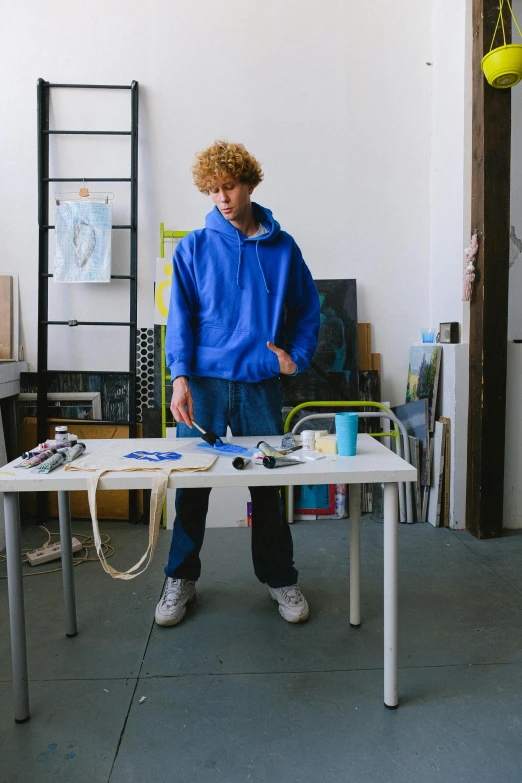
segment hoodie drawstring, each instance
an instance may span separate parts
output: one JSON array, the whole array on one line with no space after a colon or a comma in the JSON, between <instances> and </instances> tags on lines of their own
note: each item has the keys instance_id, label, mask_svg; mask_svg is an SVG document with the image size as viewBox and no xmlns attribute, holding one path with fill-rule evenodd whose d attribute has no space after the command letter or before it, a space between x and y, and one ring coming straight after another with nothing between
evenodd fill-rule
<instances>
[{"instance_id":1,"label":"hoodie drawstring","mask_svg":"<svg viewBox=\"0 0 522 783\"><path fill-rule=\"evenodd\" d=\"M236 279L237 285L241 290L242 287L240 283L240 274L242 258L241 251L241 242L238 231L237 233L236 231L236 235L238 242L238 263Z\"/></svg>"},{"instance_id":2,"label":"hoodie drawstring","mask_svg":"<svg viewBox=\"0 0 522 783\"><path fill-rule=\"evenodd\" d=\"M267 293L270 293L266 280L264 272L261 263L258 250L259 242L257 239L256 244L256 254L258 262L259 267L262 275L265 287Z\"/></svg>"},{"instance_id":3,"label":"hoodie drawstring","mask_svg":"<svg viewBox=\"0 0 522 783\"><path fill-rule=\"evenodd\" d=\"M241 242L238 231L236 235L238 242L238 262L236 280L237 285L241 290L242 288L240 281L241 266L242 262L241 246ZM258 247L259 247L259 239L256 242L256 255L258 263L259 268L262 276L265 288L267 293L270 293L262 265L260 259Z\"/></svg>"}]
</instances>

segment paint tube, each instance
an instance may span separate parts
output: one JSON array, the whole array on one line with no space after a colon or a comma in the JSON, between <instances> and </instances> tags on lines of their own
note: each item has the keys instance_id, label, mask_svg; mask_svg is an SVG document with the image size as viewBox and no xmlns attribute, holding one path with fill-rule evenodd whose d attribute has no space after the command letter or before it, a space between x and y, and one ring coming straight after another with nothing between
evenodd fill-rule
<instances>
[{"instance_id":1,"label":"paint tube","mask_svg":"<svg viewBox=\"0 0 522 783\"><path fill-rule=\"evenodd\" d=\"M242 470L249 464L251 460L250 459L246 459L242 457L237 457L233 459L232 464L233 467L238 470Z\"/></svg>"},{"instance_id":2,"label":"paint tube","mask_svg":"<svg viewBox=\"0 0 522 783\"><path fill-rule=\"evenodd\" d=\"M20 459L27 460L38 455L42 453L42 449L35 449L31 451L30 451L23 452Z\"/></svg>"},{"instance_id":3,"label":"paint tube","mask_svg":"<svg viewBox=\"0 0 522 783\"><path fill-rule=\"evenodd\" d=\"M28 469L35 467L39 465L54 455L55 451L51 449L48 449L39 453L35 456L29 459L25 460L14 467L26 468Z\"/></svg>"},{"instance_id":4,"label":"paint tube","mask_svg":"<svg viewBox=\"0 0 522 783\"><path fill-rule=\"evenodd\" d=\"M79 442L67 450L65 462L69 463L81 455L86 450L86 446L83 442Z\"/></svg>"},{"instance_id":5,"label":"paint tube","mask_svg":"<svg viewBox=\"0 0 522 783\"><path fill-rule=\"evenodd\" d=\"M55 442L54 440L48 440L44 442L37 445L32 451L36 453L39 453L43 451L47 450L51 448L54 448Z\"/></svg>"},{"instance_id":6,"label":"paint tube","mask_svg":"<svg viewBox=\"0 0 522 783\"><path fill-rule=\"evenodd\" d=\"M257 445L257 447L265 456L270 457L281 457L285 455L279 450L264 441L260 441Z\"/></svg>"},{"instance_id":7,"label":"paint tube","mask_svg":"<svg viewBox=\"0 0 522 783\"><path fill-rule=\"evenodd\" d=\"M54 453L49 459L45 461L37 467L37 472L42 473L48 473L64 463L66 459L65 455L62 453Z\"/></svg>"},{"instance_id":8,"label":"paint tube","mask_svg":"<svg viewBox=\"0 0 522 783\"><path fill-rule=\"evenodd\" d=\"M288 454L294 451L301 449L303 447L300 445L294 445L293 447L283 448L278 449L272 446L264 441L262 441L257 444L257 447L263 455L278 458L284 457Z\"/></svg>"},{"instance_id":9,"label":"paint tube","mask_svg":"<svg viewBox=\"0 0 522 783\"><path fill-rule=\"evenodd\" d=\"M264 467L271 469L275 468L291 466L297 464L303 464L303 460L288 459L283 457L264 456L263 463Z\"/></svg>"}]
</instances>

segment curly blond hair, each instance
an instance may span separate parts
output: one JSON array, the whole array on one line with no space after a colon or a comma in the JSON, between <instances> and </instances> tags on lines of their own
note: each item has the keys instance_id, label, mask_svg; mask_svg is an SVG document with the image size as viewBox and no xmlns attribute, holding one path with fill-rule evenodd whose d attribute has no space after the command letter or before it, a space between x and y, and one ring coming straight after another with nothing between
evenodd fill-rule
<instances>
[{"instance_id":1,"label":"curly blond hair","mask_svg":"<svg viewBox=\"0 0 522 783\"><path fill-rule=\"evenodd\" d=\"M215 141L210 147L196 154L194 163L191 168L196 187L203 193L208 194L210 188L218 181L230 178L235 181L255 187L262 181L263 175L260 164L246 149L243 144L229 142L220 139Z\"/></svg>"}]
</instances>

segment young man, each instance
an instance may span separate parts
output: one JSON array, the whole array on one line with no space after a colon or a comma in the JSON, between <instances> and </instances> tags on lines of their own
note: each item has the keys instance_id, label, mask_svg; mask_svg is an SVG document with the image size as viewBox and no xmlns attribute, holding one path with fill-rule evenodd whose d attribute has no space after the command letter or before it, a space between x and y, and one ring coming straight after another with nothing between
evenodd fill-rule
<instances>
[{"instance_id":1,"label":"young man","mask_svg":"<svg viewBox=\"0 0 522 783\"><path fill-rule=\"evenodd\" d=\"M293 238L282 230L270 211L250 201L250 196L263 177L259 163L241 145L219 141L196 156L192 171L197 188L212 198L215 206L206 218L206 227L186 235L177 246L173 260L172 290L166 336L166 357L173 382L171 410L178 424L177 437L193 437L199 433L192 426L192 421L222 437L229 426L234 436L282 435L282 398L280 374L296 374L306 369L316 349L319 326L319 304L317 292L310 273ZM283 517L281 498L276 488L251 487L252 511L252 557L256 578L268 585L270 596L278 602L280 615L289 622L303 622L309 617L308 605L297 584L297 571L293 565L293 547L290 529ZM163 594L154 617L159 625L175 625L184 618L187 606L195 597L210 489L178 489L176 496L176 514Z\"/></svg>"}]
</instances>

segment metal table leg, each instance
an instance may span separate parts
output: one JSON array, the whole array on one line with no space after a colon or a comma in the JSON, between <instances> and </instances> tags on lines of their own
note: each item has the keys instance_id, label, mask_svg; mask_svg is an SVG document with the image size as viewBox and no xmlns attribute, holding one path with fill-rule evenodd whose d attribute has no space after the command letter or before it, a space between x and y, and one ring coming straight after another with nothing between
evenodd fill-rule
<instances>
[{"instance_id":1,"label":"metal table leg","mask_svg":"<svg viewBox=\"0 0 522 783\"><path fill-rule=\"evenodd\" d=\"M360 593L360 500L361 488L359 484L349 484L349 491L350 548L350 625L358 628L361 624Z\"/></svg>"},{"instance_id":2,"label":"metal table leg","mask_svg":"<svg viewBox=\"0 0 522 783\"><path fill-rule=\"evenodd\" d=\"M19 493L4 493L4 503L9 605L13 684L15 721L20 724L30 719L29 702L26 641L22 565L19 505Z\"/></svg>"},{"instance_id":3,"label":"metal table leg","mask_svg":"<svg viewBox=\"0 0 522 783\"><path fill-rule=\"evenodd\" d=\"M397 680L398 658L398 520L397 483L385 483L384 488L384 703L387 708L395 710L398 706L398 689Z\"/></svg>"},{"instance_id":4,"label":"metal table leg","mask_svg":"<svg viewBox=\"0 0 522 783\"><path fill-rule=\"evenodd\" d=\"M66 632L66 637L75 637L77 634L77 624L75 598L74 569L73 563L72 538L70 520L70 504L69 493L66 491L58 491L59 520L62 567L62 576L65 608Z\"/></svg>"}]
</instances>

